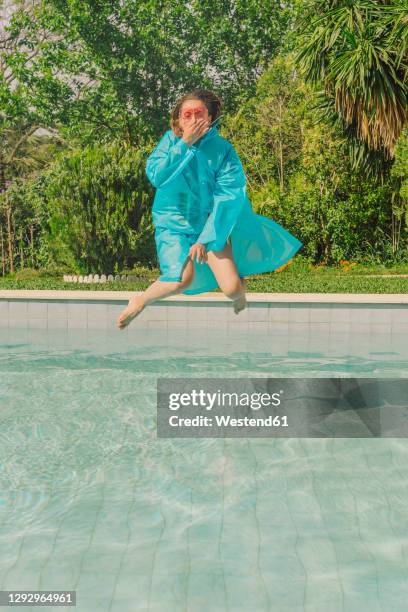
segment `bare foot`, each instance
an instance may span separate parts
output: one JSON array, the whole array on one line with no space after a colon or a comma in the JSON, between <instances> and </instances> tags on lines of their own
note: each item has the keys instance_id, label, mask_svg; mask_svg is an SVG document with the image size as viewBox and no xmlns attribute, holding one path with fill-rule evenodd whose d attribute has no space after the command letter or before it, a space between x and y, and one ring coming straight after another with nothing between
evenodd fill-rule
<instances>
[{"instance_id":1,"label":"bare foot","mask_svg":"<svg viewBox=\"0 0 408 612\"><path fill-rule=\"evenodd\" d=\"M237 299L233 301L233 306L235 314L237 314L243 310L247 307L246 295L245 294L246 287L246 283L245 279L241 277L242 290L241 294Z\"/></svg>"},{"instance_id":2,"label":"bare foot","mask_svg":"<svg viewBox=\"0 0 408 612\"><path fill-rule=\"evenodd\" d=\"M247 307L247 303L246 298L244 293L241 297L236 300L233 301L233 306L235 314L237 314L241 311L245 309Z\"/></svg>"},{"instance_id":3,"label":"bare foot","mask_svg":"<svg viewBox=\"0 0 408 612\"><path fill-rule=\"evenodd\" d=\"M129 300L127 307L121 313L117 320L117 325L119 329L124 329L137 315L141 313L145 306L142 301L140 296L135 296Z\"/></svg>"}]
</instances>

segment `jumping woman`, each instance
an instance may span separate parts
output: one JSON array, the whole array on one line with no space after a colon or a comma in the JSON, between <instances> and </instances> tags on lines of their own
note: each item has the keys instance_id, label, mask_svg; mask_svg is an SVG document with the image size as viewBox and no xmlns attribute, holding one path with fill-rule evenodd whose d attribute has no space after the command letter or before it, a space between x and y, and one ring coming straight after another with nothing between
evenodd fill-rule
<instances>
[{"instance_id":1,"label":"jumping woman","mask_svg":"<svg viewBox=\"0 0 408 612\"><path fill-rule=\"evenodd\" d=\"M288 262L302 246L301 242L273 220L254 213L246 192L246 178L241 161L232 144L217 132L222 101L211 91L198 89L185 94L177 100L170 117L170 126L148 158L146 165L146 175L156 190L152 211L155 239L161 274L157 280L140 295L133 296L117 321L118 328L123 329L149 304L174 294L196 294L220 288L231 301L236 314L246 307L244 277L275 270Z\"/></svg>"}]
</instances>

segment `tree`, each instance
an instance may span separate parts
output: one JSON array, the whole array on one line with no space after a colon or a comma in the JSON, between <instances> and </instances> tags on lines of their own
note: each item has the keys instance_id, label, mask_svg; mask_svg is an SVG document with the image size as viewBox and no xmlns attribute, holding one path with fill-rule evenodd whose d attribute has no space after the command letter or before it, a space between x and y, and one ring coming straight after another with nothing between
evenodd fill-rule
<instances>
[{"instance_id":1,"label":"tree","mask_svg":"<svg viewBox=\"0 0 408 612\"><path fill-rule=\"evenodd\" d=\"M290 13L288 8L282 8L278 0L265 3L260 0L203 0L177 0L172 2L154 0L18 0L12 7L8 18L3 25L0 40L1 59L0 98L7 117L12 118L18 111L20 118L34 112L31 123L45 122L68 140L81 136L82 142L109 141L118 136L134 146L150 136L157 137L168 125L169 110L178 95L191 88L200 87L215 88L225 102L225 113L236 107L240 101L253 95L256 81L271 58L281 46Z\"/></svg>"},{"instance_id":2,"label":"tree","mask_svg":"<svg viewBox=\"0 0 408 612\"><path fill-rule=\"evenodd\" d=\"M259 79L256 95L223 123L222 132L233 142L243 162L248 180L248 193L255 211L274 219L303 241L305 254L314 261L332 264L341 259L375 257L377 261L396 261L406 257L407 235L404 225L404 216L397 211L399 200L394 194L397 179L367 175L364 168L353 168L349 154L347 138L338 125L332 125L319 113L315 88L304 82L297 71L291 54L286 57L279 55ZM398 168L398 181L402 180L407 171L405 150L401 141Z\"/></svg>"},{"instance_id":3,"label":"tree","mask_svg":"<svg viewBox=\"0 0 408 612\"><path fill-rule=\"evenodd\" d=\"M324 3L317 0L304 0L300 5L297 27L297 46L296 60L307 81L323 86L327 112L333 111L338 114L351 139L362 141L369 149L379 153L386 160L392 158L396 143L408 119L408 22L406 0L330 0ZM368 150L362 146L356 160L367 157Z\"/></svg>"},{"instance_id":4,"label":"tree","mask_svg":"<svg viewBox=\"0 0 408 612\"><path fill-rule=\"evenodd\" d=\"M397 251L402 237L406 236L408 232L408 128L405 128L402 133L396 145L395 154L395 161L392 168L390 178L392 185L392 240L393 252Z\"/></svg>"},{"instance_id":5,"label":"tree","mask_svg":"<svg viewBox=\"0 0 408 612\"><path fill-rule=\"evenodd\" d=\"M64 17L65 26L83 50L84 56L92 59L99 82L93 95L95 111L111 99L115 104L105 122L109 126L121 125L126 139L135 144L145 135L156 137L168 128L169 110L178 96L187 90L198 87L214 88L224 100L226 113L237 106L239 102L253 94L257 78L280 47L290 10L282 8L278 0L265 3L261 0L177 0L170 2L163 0L50 0L58 14Z\"/></svg>"},{"instance_id":6,"label":"tree","mask_svg":"<svg viewBox=\"0 0 408 612\"><path fill-rule=\"evenodd\" d=\"M170 3L163 0L20 0L5 2L0 1L0 8L7 5L7 15L0 25L0 196L4 208L2 220L6 228L4 239L8 248L9 268L13 268L16 235L20 241L21 228L14 224L24 218L23 189L18 186L16 192L2 198L8 186L18 177L35 175L42 167L47 146L35 149L40 134L47 134L68 151L98 143L103 145L115 142L140 148L152 137L155 141L168 126L169 110L178 95L193 87L215 87L225 103L224 112L248 96L269 58L280 46L288 13L276 0L265 4L259 0L218 0L179 0ZM118 193L118 208L121 200Z\"/></svg>"},{"instance_id":7,"label":"tree","mask_svg":"<svg viewBox=\"0 0 408 612\"><path fill-rule=\"evenodd\" d=\"M56 50L62 52L65 47L61 40L51 34L49 26L51 18L50 12L38 2L27 2L21 0L12 4L0 2L0 8L8 8L0 24L0 195L2 205L8 256L9 268L12 273L14 269L15 214L12 207L13 199L7 196L6 190L18 176L27 176L43 167L47 158L63 140L52 127L65 113L69 99L69 88L62 79L56 78L52 72ZM20 264L23 264L24 243L23 228L19 227L18 237L19 242ZM46 128L45 134L53 137L53 142L39 135ZM21 218L25 217L24 202L20 201L21 211ZM4 252L2 252L2 260L4 265ZM2 246L4 232L2 227Z\"/></svg>"},{"instance_id":8,"label":"tree","mask_svg":"<svg viewBox=\"0 0 408 612\"><path fill-rule=\"evenodd\" d=\"M285 56L278 55L270 64L258 81L254 96L241 105L237 113L230 115L223 123L223 130L228 138L232 140L246 167L249 187L255 191L270 182L272 178L279 184L280 191L284 192L291 174L297 168L303 143L303 119L309 105L314 101L312 92L299 77L291 55Z\"/></svg>"},{"instance_id":9,"label":"tree","mask_svg":"<svg viewBox=\"0 0 408 612\"><path fill-rule=\"evenodd\" d=\"M286 171L290 172L290 168L298 158L302 139L301 128L301 120L307 96L304 86L296 72L291 56L280 56L271 62L270 69L261 76L257 85L257 94L262 102L258 106L258 122L265 135L265 142L274 154L281 193L284 191L286 180Z\"/></svg>"},{"instance_id":10,"label":"tree","mask_svg":"<svg viewBox=\"0 0 408 612\"><path fill-rule=\"evenodd\" d=\"M48 211L47 232L46 240L51 258L59 265L69 266L81 273L112 273L124 267L129 267L137 263L150 264L155 263L154 244L152 240L151 206L152 190L145 173L145 163L146 151L123 145L118 141L108 145L91 145L64 155L41 176L42 186L42 200Z\"/></svg>"}]
</instances>

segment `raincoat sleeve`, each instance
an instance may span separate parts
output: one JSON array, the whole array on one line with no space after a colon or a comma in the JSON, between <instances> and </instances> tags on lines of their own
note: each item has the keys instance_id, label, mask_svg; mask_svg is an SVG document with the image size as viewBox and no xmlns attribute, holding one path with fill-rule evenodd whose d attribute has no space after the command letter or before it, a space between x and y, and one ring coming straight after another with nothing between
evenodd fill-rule
<instances>
[{"instance_id":1,"label":"raincoat sleeve","mask_svg":"<svg viewBox=\"0 0 408 612\"><path fill-rule=\"evenodd\" d=\"M243 207L247 198L246 191L246 176L240 159L232 144L226 154L220 167L215 176L214 203L213 208L196 242L206 245L206 251L223 249Z\"/></svg>"},{"instance_id":2,"label":"raincoat sleeve","mask_svg":"<svg viewBox=\"0 0 408 612\"><path fill-rule=\"evenodd\" d=\"M164 187L175 179L196 153L196 147L187 145L182 138L172 143L169 132L164 135L148 158L146 164L146 173L149 180L156 188Z\"/></svg>"}]
</instances>

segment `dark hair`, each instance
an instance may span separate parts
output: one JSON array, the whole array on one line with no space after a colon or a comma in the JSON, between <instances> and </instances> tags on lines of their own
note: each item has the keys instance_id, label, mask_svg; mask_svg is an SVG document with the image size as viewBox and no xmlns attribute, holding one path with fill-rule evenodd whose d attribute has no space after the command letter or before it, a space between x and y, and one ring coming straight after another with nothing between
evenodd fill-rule
<instances>
[{"instance_id":1,"label":"dark hair","mask_svg":"<svg viewBox=\"0 0 408 612\"><path fill-rule=\"evenodd\" d=\"M183 103L187 100L199 100L203 102L207 108L208 112L211 117L211 121L215 121L219 117L222 104L221 99L216 94L209 90L201 89L195 89L185 94L178 98L170 114L170 126L173 131L178 137L182 137L182 131L179 124L179 116Z\"/></svg>"}]
</instances>

